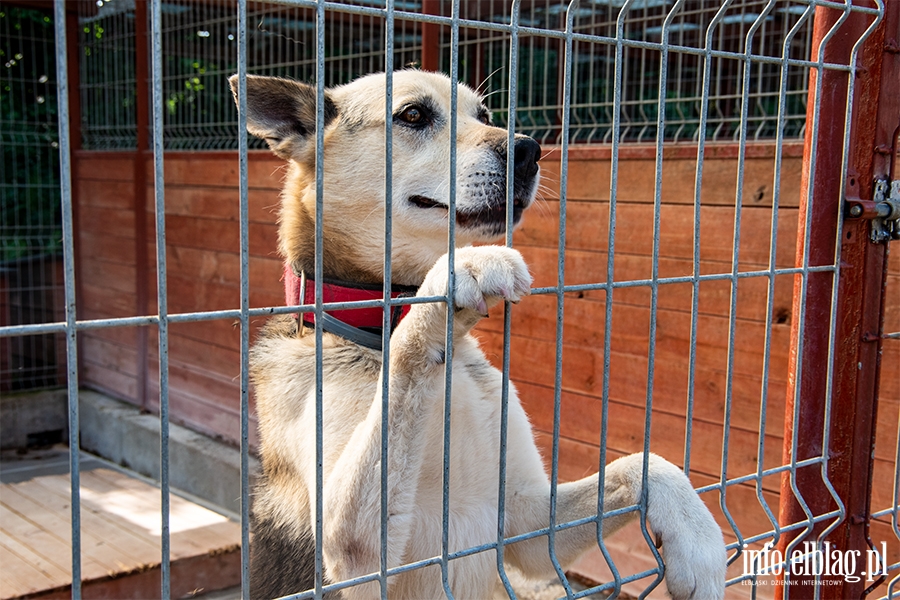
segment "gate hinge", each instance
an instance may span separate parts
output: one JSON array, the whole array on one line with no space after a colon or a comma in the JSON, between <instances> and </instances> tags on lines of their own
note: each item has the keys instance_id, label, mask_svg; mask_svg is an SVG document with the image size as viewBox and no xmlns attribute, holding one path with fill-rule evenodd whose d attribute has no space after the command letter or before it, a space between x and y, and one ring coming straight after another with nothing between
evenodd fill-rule
<instances>
[{"instance_id":1,"label":"gate hinge","mask_svg":"<svg viewBox=\"0 0 900 600\"><path fill-rule=\"evenodd\" d=\"M873 200L866 200L855 198L846 198L845 207L848 218L871 220L870 240L874 243L881 243L893 240L900 240L900 180L889 181L885 179L875 179Z\"/></svg>"}]
</instances>

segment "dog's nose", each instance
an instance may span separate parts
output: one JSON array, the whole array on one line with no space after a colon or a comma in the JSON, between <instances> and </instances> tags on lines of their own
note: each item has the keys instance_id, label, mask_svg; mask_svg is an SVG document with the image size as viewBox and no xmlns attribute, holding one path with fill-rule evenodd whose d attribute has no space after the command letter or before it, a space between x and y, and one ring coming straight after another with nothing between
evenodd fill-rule
<instances>
[{"instance_id":1,"label":"dog's nose","mask_svg":"<svg viewBox=\"0 0 900 600\"><path fill-rule=\"evenodd\" d=\"M514 145L515 177L525 179L533 177L536 173L538 168L537 163L540 158L541 148L536 141L529 137L516 138Z\"/></svg>"},{"instance_id":2,"label":"dog's nose","mask_svg":"<svg viewBox=\"0 0 900 600\"><path fill-rule=\"evenodd\" d=\"M514 175L517 180L523 181L532 177L536 174L538 169L537 164L540 158L541 148L537 142L531 138L526 136L516 136L514 144ZM496 149L501 158L506 161L508 144L505 141L498 145Z\"/></svg>"}]
</instances>

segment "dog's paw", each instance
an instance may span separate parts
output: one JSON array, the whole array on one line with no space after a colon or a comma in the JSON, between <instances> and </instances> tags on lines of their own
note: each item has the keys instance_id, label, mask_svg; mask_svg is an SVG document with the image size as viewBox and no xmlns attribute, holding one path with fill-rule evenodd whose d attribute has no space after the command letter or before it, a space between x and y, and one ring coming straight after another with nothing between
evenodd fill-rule
<instances>
[{"instance_id":1,"label":"dog's paw","mask_svg":"<svg viewBox=\"0 0 900 600\"><path fill-rule=\"evenodd\" d=\"M727 555L721 530L710 512L695 492L689 480L679 468L660 457L650 454L650 494L648 500L648 516L651 527L661 542L661 550L666 566L665 578L669 594L677 600L719 599L724 597L725 578Z\"/></svg>"},{"instance_id":2,"label":"dog's paw","mask_svg":"<svg viewBox=\"0 0 900 600\"><path fill-rule=\"evenodd\" d=\"M491 306L502 300L516 302L529 293L532 280L526 265L519 252L510 248L500 246L460 247L455 254L455 266L456 282L454 300L456 310L470 309L481 316L485 316ZM436 264L427 276L419 293L427 295L441 295L447 293L448 285L447 260L446 254Z\"/></svg>"},{"instance_id":3,"label":"dog's paw","mask_svg":"<svg viewBox=\"0 0 900 600\"><path fill-rule=\"evenodd\" d=\"M517 302L524 296L530 293L532 278L519 252L510 248L499 246L459 248L456 254L456 285L455 304L458 309L471 309L482 315L486 315L489 308L498 302L504 300Z\"/></svg>"},{"instance_id":4,"label":"dog's paw","mask_svg":"<svg viewBox=\"0 0 900 600\"><path fill-rule=\"evenodd\" d=\"M705 535L701 532L695 532L690 540L674 540L664 541L661 549L666 563L666 586L671 597L677 600L714 600L724 598L726 555L721 534L717 527L713 535Z\"/></svg>"}]
</instances>

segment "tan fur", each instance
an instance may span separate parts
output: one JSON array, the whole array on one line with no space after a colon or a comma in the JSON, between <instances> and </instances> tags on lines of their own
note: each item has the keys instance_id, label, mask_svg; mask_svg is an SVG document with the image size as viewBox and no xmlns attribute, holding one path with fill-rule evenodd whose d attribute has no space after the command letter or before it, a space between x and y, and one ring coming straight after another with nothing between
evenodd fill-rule
<instances>
[{"instance_id":1,"label":"tan fur","mask_svg":"<svg viewBox=\"0 0 900 600\"><path fill-rule=\"evenodd\" d=\"M491 366L469 332L491 305L502 300L519 301L530 292L531 277L518 251L496 246L469 247L504 231L507 133L484 122L486 110L477 94L461 84L458 88L457 177L457 218L451 408L449 552L496 541L497 525L501 374ZM441 536L446 304L415 304L390 338L388 434L388 568L441 555ZM337 582L380 570L382 354L325 333L322 350L323 552L327 578ZM450 180L450 81L444 76L412 70L393 74L392 283L419 286L419 297L448 294L447 226ZM383 281L385 184L384 135L384 75L374 75L326 92L324 137L323 260L327 277L365 283ZM270 530L289 530L296 539L308 538L316 512L315 351L312 336L297 337L295 321L283 316L270 322L252 351L251 361L266 482L254 504L255 517ZM311 272L315 256L315 135L311 88L282 80L248 79L248 128L291 164L282 199L278 247L293 269ZM725 555L721 532L681 471L657 456L648 456L648 520L663 543L668 589L677 598L718 598L723 596ZM509 395L505 536L513 536L548 527L550 486L525 413L512 386ZM493 549L450 562L449 584L456 598L490 598L500 584ZM606 466L604 512L640 502L643 457L637 453ZM596 515L598 476L558 486L557 523ZM389 577L389 598L442 598L441 568L434 565ZM530 577L550 578L554 573L544 536L504 547L506 564ZM537 184L535 143L518 136L515 151L515 203L519 213L532 202ZM564 567L596 544L596 527L587 525L556 532L555 551ZM377 582L342 590L345 598L373 598L380 594ZM406 122L408 106L423 108L433 117L426 128ZM604 533L611 533L637 514L633 512L604 520Z\"/></svg>"}]
</instances>

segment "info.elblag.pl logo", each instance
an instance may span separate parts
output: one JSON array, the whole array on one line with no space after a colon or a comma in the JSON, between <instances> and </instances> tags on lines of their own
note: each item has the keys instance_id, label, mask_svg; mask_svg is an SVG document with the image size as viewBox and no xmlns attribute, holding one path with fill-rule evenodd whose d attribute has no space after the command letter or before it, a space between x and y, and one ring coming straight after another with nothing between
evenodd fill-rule
<instances>
[{"instance_id":1,"label":"info.elblag.pl logo","mask_svg":"<svg viewBox=\"0 0 900 600\"><path fill-rule=\"evenodd\" d=\"M832 547L828 541L820 546L814 542L804 542L802 548L798 547L791 552L790 560L787 564L789 576L817 576L833 578L842 578L848 582L859 582L863 576L870 583L887 572L887 543L882 541L881 548L869 548L864 559L860 550L842 550ZM743 564L744 576L780 576L784 572L785 562L783 553L779 550L773 549L774 545L770 540L761 550L750 550L744 543ZM865 571L858 571L865 564Z\"/></svg>"}]
</instances>

